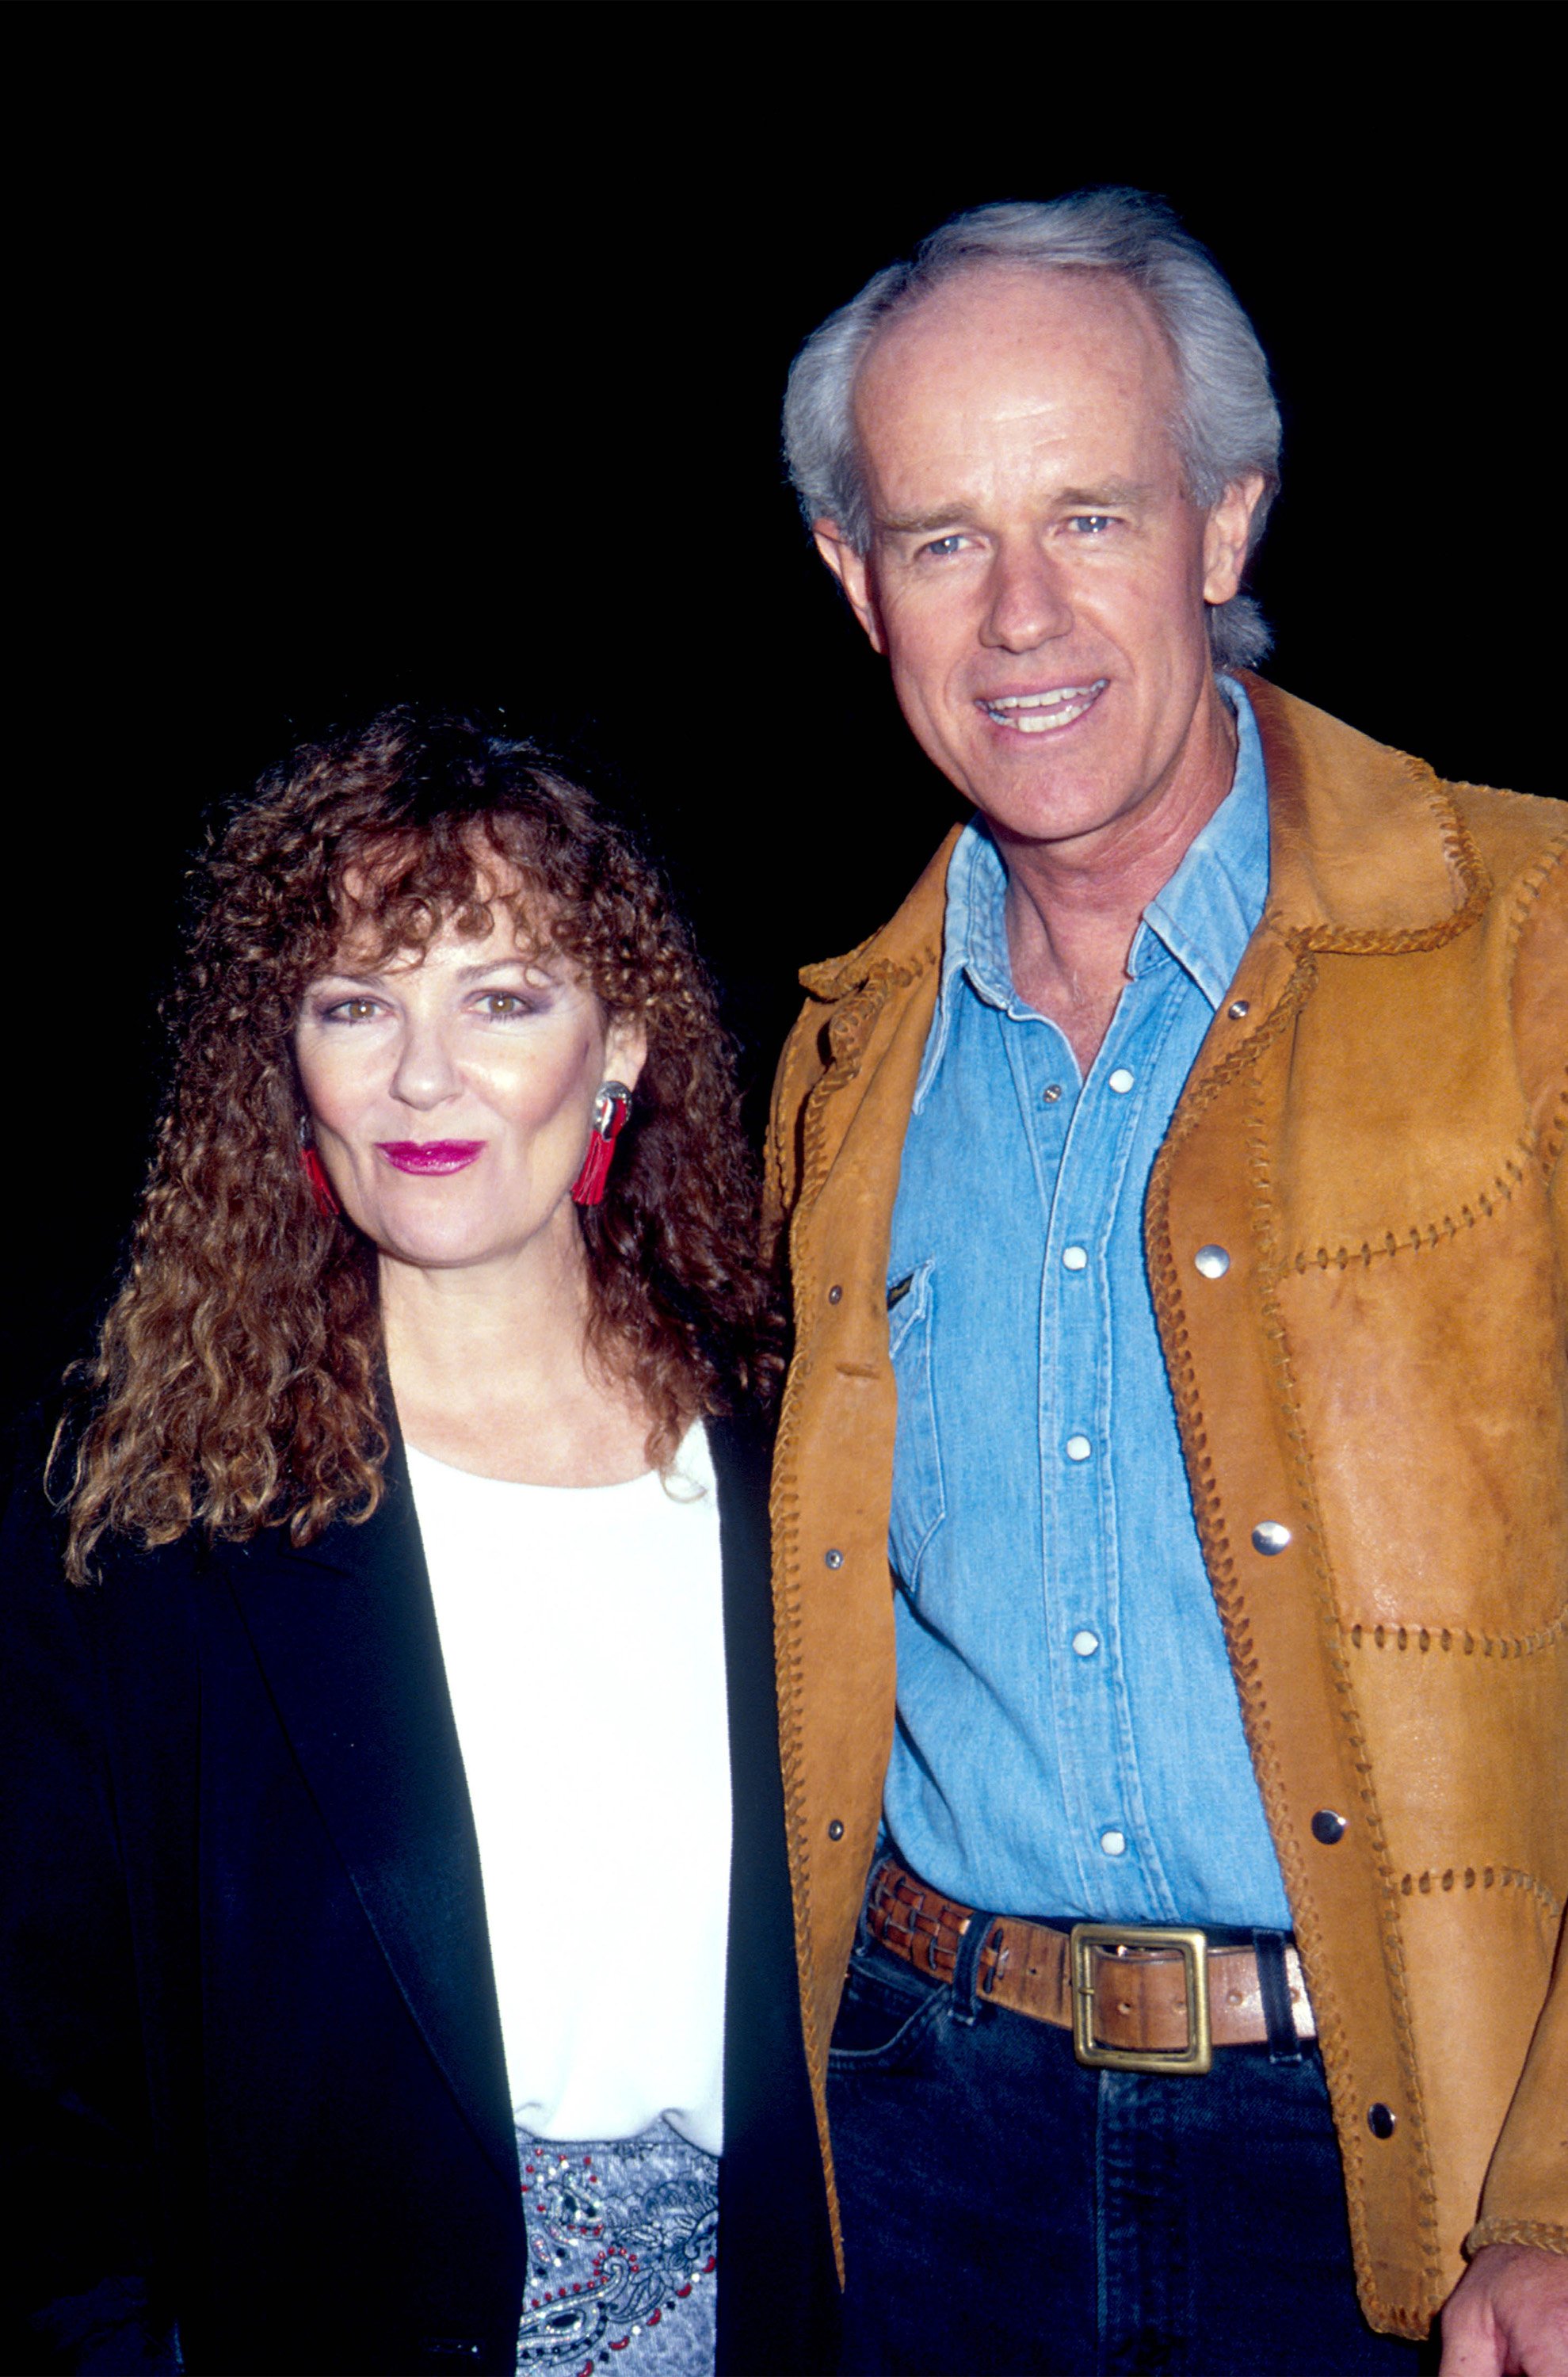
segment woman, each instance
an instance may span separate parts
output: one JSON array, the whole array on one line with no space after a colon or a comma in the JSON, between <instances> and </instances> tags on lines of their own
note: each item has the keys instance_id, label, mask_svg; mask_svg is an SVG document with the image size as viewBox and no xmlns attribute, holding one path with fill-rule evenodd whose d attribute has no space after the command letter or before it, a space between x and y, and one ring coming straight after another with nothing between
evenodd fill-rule
<instances>
[{"instance_id":1,"label":"woman","mask_svg":"<svg viewBox=\"0 0 1568 2377\"><path fill-rule=\"evenodd\" d=\"M472 722L395 710L264 781L198 869L199 909L174 1013L174 1079L126 1280L49 1462L22 1453L6 1522L1 1750L13 1870L3 1955L15 2204L25 2205L17 2366L238 2371L710 2370L734 2371L827 2366L834 2288L796 2005L773 1705L759 1407L776 1365L731 1081L710 995L656 881L586 795Z\"/></svg>"}]
</instances>

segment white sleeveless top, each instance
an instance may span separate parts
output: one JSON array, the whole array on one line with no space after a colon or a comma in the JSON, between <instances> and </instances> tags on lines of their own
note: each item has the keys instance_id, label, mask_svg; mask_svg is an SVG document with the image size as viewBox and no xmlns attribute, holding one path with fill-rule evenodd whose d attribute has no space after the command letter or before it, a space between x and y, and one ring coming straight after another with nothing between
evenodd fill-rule
<instances>
[{"instance_id":1,"label":"white sleeveless top","mask_svg":"<svg viewBox=\"0 0 1568 2377\"><path fill-rule=\"evenodd\" d=\"M717 1495L706 1434L699 1424L684 1439L668 1486L656 1472L613 1487L568 1489L473 1476L409 1448L408 1463L477 1834L508 2072L518 2123L541 2138L606 2141L638 2134L662 2116L692 2143L715 2155L722 2147L723 2035L731 1816Z\"/></svg>"}]
</instances>

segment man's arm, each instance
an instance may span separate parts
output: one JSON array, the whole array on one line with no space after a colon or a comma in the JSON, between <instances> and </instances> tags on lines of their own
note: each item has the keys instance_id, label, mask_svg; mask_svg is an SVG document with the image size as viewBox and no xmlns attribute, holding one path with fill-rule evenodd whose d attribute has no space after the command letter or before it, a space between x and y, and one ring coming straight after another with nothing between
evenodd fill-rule
<instances>
[{"instance_id":1,"label":"man's arm","mask_svg":"<svg viewBox=\"0 0 1568 2377\"><path fill-rule=\"evenodd\" d=\"M1478 2225L1466 2241L1472 2263L1442 2312L1442 2377L1568 2377L1568 1945L1561 1933L1552 1983L1488 2175ZM1568 1032L1563 992L1568 981L1568 858L1562 857L1540 882L1521 931L1514 973L1514 1027L1522 1075L1531 1094L1538 1153L1551 1183L1561 1278L1568 1279Z\"/></svg>"},{"instance_id":2,"label":"man's arm","mask_svg":"<svg viewBox=\"0 0 1568 2377\"><path fill-rule=\"evenodd\" d=\"M774 1262L780 1259L780 1239L787 1230L800 1188L801 1132L805 1103L821 1067L817 1043L825 1010L811 1000L789 1033L781 1056L773 1087L764 1153L762 1226L765 1259Z\"/></svg>"}]
</instances>

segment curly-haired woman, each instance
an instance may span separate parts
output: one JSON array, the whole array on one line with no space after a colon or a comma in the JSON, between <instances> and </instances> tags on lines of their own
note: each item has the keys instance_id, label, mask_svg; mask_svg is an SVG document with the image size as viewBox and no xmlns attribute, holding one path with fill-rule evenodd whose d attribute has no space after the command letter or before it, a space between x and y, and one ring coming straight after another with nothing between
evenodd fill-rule
<instances>
[{"instance_id":1,"label":"curly-haired woman","mask_svg":"<svg viewBox=\"0 0 1568 2377\"><path fill-rule=\"evenodd\" d=\"M796 2009L771 1659L759 1411L777 1364L728 1060L709 990L656 879L587 795L473 721L395 710L264 780L200 866L189 962L174 1002L173 1085L126 1275L52 1451L21 1455L6 1522L0 1738L13 1874L2 1948L19 2367L237 2372L700 2371L721 2371L803 2372L827 2365L835 2291Z\"/></svg>"}]
</instances>

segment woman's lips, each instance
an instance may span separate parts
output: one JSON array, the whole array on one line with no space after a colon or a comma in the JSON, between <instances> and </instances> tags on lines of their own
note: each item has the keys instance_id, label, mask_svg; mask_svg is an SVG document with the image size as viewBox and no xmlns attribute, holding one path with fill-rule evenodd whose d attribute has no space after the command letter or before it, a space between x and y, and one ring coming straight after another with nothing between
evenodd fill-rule
<instances>
[{"instance_id":1,"label":"woman's lips","mask_svg":"<svg viewBox=\"0 0 1568 2377\"><path fill-rule=\"evenodd\" d=\"M484 1152L485 1141L437 1141L426 1142L376 1142L377 1150L394 1168L406 1173L426 1175L450 1174L468 1166Z\"/></svg>"}]
</instances>

